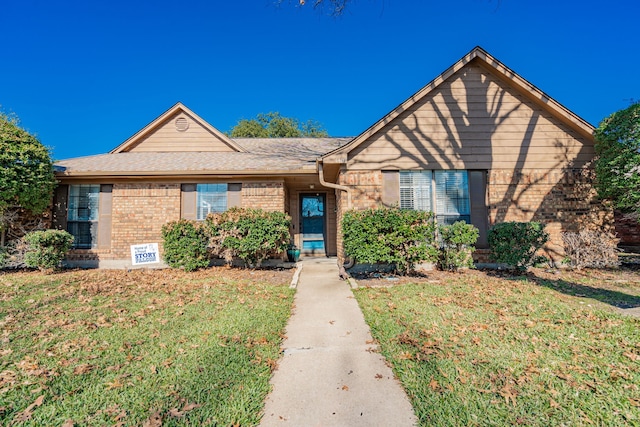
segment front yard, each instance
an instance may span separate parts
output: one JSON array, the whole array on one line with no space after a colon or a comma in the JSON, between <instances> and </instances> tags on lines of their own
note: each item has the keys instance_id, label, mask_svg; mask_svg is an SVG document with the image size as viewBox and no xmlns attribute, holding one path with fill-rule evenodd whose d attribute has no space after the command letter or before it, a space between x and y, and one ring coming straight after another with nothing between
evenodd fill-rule
<instances>
[{"instance_id":1,"label":"front yard","mask_svg":"<svg viewBox=\"0 0 640 427\"><path fill-rule=\"evenodd\" d=\"M269 387L269 379L279 357L282 334L292 308L293 292L288 287L293 272L216 268L194 273L174 271L72 271L49 275L37 273L0 273L0 424L34 426L167 425L256 425ZM640 272L628 270L613 272L550 272L537 269L518 278L495 271L472 271L461 273L433 272L423 278L361 280L356 296L374 336L407 391L422 426L481 425L640 425L640 319L619 315L618 308L640 307Z\"/></svg>"},{"instance_id":2,"label":"front yard","mask_svg":"<svg viewBox=\"0 0 640 427\"><path fill-rule=\"evenodd\" d=\"M269 390L269 378L279 356L282 333L292 308L293 292L288 287L293 271L248 271L220 268L194 273L171 271L73 271L50 275L35 273L0 273L0 424L37 426L166 425L254 425L258 422L264 399Z\"/></svg>"},{"instance_id":3,"label":"front yard","mask_svg":"<svg viewBox=\"0 0 640 427\"><path fill-rule=\"evenodd\" d=\"M435 272L423 278L361 280L355 294L382 352L390 363L408 393L422 426L487 425L566 426L585 425L640 425L640 319L620 316L616 308L640 307L640 274L632 271L606 272L593 271L556 273L535 270L525 276L514 277L494 271L473 271L457 274Z\"/></svg>"}]
</instances>

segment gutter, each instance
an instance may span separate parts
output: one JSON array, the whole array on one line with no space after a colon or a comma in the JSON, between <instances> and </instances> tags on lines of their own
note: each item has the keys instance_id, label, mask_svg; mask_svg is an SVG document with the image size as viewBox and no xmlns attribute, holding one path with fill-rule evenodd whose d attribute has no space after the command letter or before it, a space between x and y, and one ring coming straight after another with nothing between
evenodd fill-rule
<instances>
[{"instance_id":1,"label":"gutter","mask_svg":"<svg viewBox=\"0 0 640 427\"><path fill-rule=\"evenodd\" d=\"M326 182L324 178L323 168L323 164L320 162L318 162L318 166L319 178L320 184L326 187L344 191L347 193L347 208L348 210L352 208L351 193L351 189L347 186Z\"/></svg>"}]
</instances>

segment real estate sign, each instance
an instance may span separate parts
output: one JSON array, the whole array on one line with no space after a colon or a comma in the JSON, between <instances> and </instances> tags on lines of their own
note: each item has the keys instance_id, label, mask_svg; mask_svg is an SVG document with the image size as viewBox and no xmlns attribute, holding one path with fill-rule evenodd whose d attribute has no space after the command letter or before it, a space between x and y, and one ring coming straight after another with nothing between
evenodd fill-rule
<instances>
[{"instance_id":1,"label":"real estate sign","mask_svg":"<svg viewBox=\"0 0 640 427\"><path fill-rule=\"evenodd\" d=\"M147 243L145 244L131 245L131 259L133 265L139 265L156 263L160 262L159 256L158 243Z\"/></svg>"}]
</instances>

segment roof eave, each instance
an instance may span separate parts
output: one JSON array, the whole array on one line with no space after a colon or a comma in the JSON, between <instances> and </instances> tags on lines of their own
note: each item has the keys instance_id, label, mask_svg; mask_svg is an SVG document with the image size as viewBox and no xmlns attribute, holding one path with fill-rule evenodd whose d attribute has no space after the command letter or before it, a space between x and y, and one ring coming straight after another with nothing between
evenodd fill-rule
<instances>
[{"instance_id":1,"label":"roof eave","mask_svg":"<svg viewBox=\"0 0 640 427\"><path fill-rule=\"evenodd\" d=\"M295 169L291 170L227 170L205 171L78 171L56 172L55 176L59 179L66 179L81 178L85 179L92 178L119 178L117 179L128 178L134 179L143 178L163 178L172 179L182 177L224 177L246 176L303 175L316 174L316 169Z\"/></svg>"}]
</instances>

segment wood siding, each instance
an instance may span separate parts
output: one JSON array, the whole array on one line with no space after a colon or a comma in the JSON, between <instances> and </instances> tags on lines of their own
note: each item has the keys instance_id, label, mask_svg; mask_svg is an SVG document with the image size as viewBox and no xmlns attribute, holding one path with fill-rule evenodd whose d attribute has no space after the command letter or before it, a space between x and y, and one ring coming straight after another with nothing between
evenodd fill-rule
<instances>
[{"instance_id":1,"label":"wood siding","mask_svg":"<svg viewBox=\"0 0 640 427\"><path fill-rule=\"evenodd\" d=\"M469 64L452 76L431 93L408 109L382 128L350 153L347 164L349 170L402 169L552 169L583 166L593 158L593 144L521 94L480 64Z\"/></svg>"},{"instance_id":2,"label":"wood siding","mask_svg":"<svg viewBox=\"0 0 640 427\"><path fill-rule=\"evenodd\" d=\"M155 128L149 135L142 139L136 144L127 149L131 152L204 152L202 151L227 152L236 151L224 141L204 127L197 121L186 113L180 111L169 117ZM178 124L184 124L188 124L188 128L182 131L178 130Z\"/></svg>"}]
</instances>

